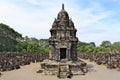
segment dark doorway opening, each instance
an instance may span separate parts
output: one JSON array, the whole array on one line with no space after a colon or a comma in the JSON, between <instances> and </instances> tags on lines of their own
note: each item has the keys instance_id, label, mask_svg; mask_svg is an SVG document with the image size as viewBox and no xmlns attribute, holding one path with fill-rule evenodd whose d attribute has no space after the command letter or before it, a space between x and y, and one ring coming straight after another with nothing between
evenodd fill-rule
<instances>
[{"instance_id":1,"label":"dark doorway opening","mask_svg":"<svg viewBox=\"0 0 120 80\"><path fill-rule=\"evenodd\" d=\"M66 48L60 48L60 59L65 59L66 57Z\"/></svg>"}]
</instances>

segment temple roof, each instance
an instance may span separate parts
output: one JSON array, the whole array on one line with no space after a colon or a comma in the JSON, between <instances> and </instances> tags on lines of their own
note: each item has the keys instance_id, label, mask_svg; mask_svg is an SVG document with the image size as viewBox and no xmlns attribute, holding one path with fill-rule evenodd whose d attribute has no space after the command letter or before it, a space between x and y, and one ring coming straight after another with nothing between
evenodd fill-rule
<instances>
[{"instance_id":1,"label":"temple roof","mask_svg":"<svg viewBox=\"0 0 120 80\"><path fill-rule=\"evenodd\" d=\"M64 10L64 4L62 4L62 10Z\"/></svg>"},{"instance_id":2,"label":"temple roof","mask_svg":"<svg viewBox=\"0 0 120 80\"><path fill-rule=\"evenodd\" d=\"M65 10L64 8L64 4L62 4L62 8L60 12L58 14L57 19L60 20L65 20L69 19L69 15L68 14Z\"/></svg>"}]
</instances>

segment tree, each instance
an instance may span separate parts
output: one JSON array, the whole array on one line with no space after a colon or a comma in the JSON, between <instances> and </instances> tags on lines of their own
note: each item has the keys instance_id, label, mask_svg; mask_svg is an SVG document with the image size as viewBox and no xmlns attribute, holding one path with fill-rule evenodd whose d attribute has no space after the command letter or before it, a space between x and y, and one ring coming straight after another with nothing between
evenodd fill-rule
<instances>
[{"instance_id":1,"label":"tree","mask_svg":"<svg viewBox=\"0 0 120 80\"><path fill-rule=\"evenodd\" d=\"M88 53L90 53L94 51L94 47L86 46L85 48L85 52Z\"/></svg>"},{"instance_id":2,"label":"tree","mask_svg":"<svg viewBox=\"0 0 120 80\"><path fill-rule=\"evenodd\" d=\"M96 47L94 42L87 43L85 42L78 42L78 46L77 51L80 52L84 52L88 53L93 52L95 47Z\"/></svg>"},{"instance_id":3,"label":"tree","mask_svg":"<svg viewBox=\"0 0 120 80\"><path fill-rule=\"evenodd\" d=\"M100 46L105 47L110 47L112 45L110 41L103 41Z\"/></svg>"},{"instance_id":4,"label":"tree","mask_svg":"<svg viewBox=\"0 0 120 80\"><path fill-rule=\"evenodd\" d=\"M46 47L50 46L49 45L48 39L40 39L39 42L39 46Z\"/></svg>"},{"instance_id":5,"label":"tree","mask_svg":"<svg viewBox=\"0 0 120 80\"><path fill-rule=\"evenodd\" d=\"M26 36L25 38L24 36L24 40L20 42L16 45L16 48L18 52L44 52L48 53L49 52L49 48L48 39L42 39L38 40L37 38L30 38Z\"/></svg>"},{"instance_id":6,"label":"tree","mask_svg":"<svg viewBox=\"0 0 120 80\"><path fill-rule=\"evenodd\" d=\"M114 42L112 45L112 49L113 49L120 52L120 42Z\"/></svg>"},{"instance_id":7,"label":"tree","mask_svg":"<svg viewBox=\"0 0 120 80\"><path fill-rule=\"evenodd\" d=\"M21 52L27 52L28 43L24 41L23 42L19 42L16 46L16 51Z\"/></svg>"},{"instance_id":8,"label":"tree","mask_svg":"<svg viewBox=\"0 0 120 80\"><path fill-rule=\"evenodd\" d=\"M10 28L8 25L1 23L0 24L0 52L12 52L16 51L15 47L18 42L22 39L22 35L14 30L15 29Z\"/></svg>"},{"instance_id":9,"label":"tree","mask_svg":"<svg viewBox=\"0 0 120 80\"><path fill-rule=\"evenodd\" d=\"M88 46L88 43L84 42L78 42L78 46L77 51L80 52L86 52L86 48L85 50L86 46Z\"/></svg>"},{"instance_id":10,"label":"tree","mask_svg":"<svg viewBox=\"0 0 120 80\"><path fill-rule=\"evenodd\" d=\"M95 43L94 42L90 42L89 45L91 47L96 47Z\"/></svg>"}]
</instances>

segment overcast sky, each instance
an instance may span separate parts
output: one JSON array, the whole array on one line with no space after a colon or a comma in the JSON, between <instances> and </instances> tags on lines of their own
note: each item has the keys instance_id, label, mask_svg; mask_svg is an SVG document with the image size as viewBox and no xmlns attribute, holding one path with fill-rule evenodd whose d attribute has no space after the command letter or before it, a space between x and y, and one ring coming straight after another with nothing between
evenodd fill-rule
<instances>
[{"instance_id":1,"label":"overcast sky","mask_svg":"<svg viewBox=\"0 0 120 80\"><path fill-rule=\"evenodd\" d=\"M58 13L61 9L62 4L63 2L65 6L65 10L69 13L69 17L72 18L73 21L77 30L77 37L78 37L80 41L89 42L94 42L98 45L99 44L104 40L108 40L112 42L120 41L120 0L0 0L0 23L3 23L8 25L13 28L18 32L26 36L38 38L48 38L50 37L50 33L49 31L55 18L56 18Z\"/></svg>"}]
</instances>

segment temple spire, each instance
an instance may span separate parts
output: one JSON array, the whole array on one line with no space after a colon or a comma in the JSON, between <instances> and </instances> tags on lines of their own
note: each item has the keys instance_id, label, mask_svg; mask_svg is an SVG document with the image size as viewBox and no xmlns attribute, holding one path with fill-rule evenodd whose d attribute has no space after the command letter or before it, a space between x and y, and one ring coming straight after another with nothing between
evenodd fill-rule
<instances>
[{"instance_id":1,"label":"temple spire","mask_svg":"<svg viewBox=\"0 0 120 80\"><path fill-rule=\"evenodd\" d=\"M62 4L62 10L64 10L64 4Z\"/></svg>"}]
</instances>

